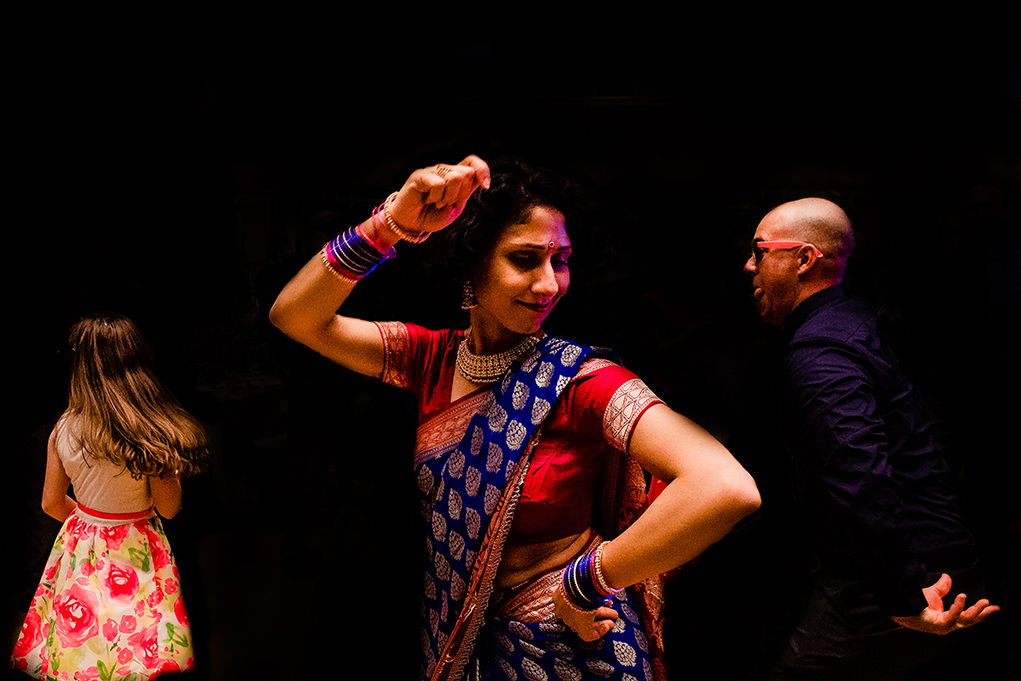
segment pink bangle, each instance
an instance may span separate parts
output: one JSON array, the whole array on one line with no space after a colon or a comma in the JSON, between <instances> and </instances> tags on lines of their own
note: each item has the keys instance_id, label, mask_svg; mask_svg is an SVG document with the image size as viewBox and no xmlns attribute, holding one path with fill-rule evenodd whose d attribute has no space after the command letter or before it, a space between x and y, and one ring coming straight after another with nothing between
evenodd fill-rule
<instances>
[{"instance_id":1,"label":"pink bangle","mask_svg":"<svg viewBox=\"0 0 1021 681\"><path fill-rule=\"evenodd\" d=\"M382 254L388 254L391 248L372 238L370 238L362 228L362 224L357 224L355 228L357 235L361 238L368 244L374 248ZM372 223L376 224L375 219Z\"/></svg>"}]
</instances>

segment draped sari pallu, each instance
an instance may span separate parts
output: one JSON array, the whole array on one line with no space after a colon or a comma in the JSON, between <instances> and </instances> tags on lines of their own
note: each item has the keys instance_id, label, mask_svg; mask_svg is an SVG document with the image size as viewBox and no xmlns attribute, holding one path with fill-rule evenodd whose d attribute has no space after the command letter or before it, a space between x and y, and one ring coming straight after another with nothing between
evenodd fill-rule
<instances>
[{"instance_id":1,"label":"draped sari pallu","mask_svg":"<svg viewBox=\"0 0 1021 681\"><path fill-rule=\"evenodd\" d=\"M420 425L416 464L429 550L425 579L422 641L424 678L439 681L466 679L615 679L641 681L663 678L658 633L651 642L642 629L642 620L655 621L657 614L646 606L657 598L633 600L634 593L622 592L614 606L621 615L613 631L595 643L586 643L557 621L550 606L537 616L503 619L502 615L515 612L513 604L502 604L488 623L485 619L500 559L543 420L588 356L611 353L548 336L524 359L515 363L491 391L483 392ZM615 525L603 529L615 536L639 513L644 500L644 478L633 460L622 466L615 460L605 473L603 508L613 504ZM532 581L524 590L545 600L562 572L561 568ZM659 595L641 585L642 596Z\"/></svg>"}]
</instances>

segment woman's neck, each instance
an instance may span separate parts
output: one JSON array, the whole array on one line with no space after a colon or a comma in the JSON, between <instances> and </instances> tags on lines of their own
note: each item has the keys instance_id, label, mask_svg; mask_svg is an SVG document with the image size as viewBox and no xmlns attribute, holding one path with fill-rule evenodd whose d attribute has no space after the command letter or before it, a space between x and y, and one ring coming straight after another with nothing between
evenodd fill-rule
<instances>
[{"instance_id":1,"label":"woman's neck","mask_svg":"<svg viewBox=\"0 0 1021 681\"><path fill-rule=\"evenodd\" d=\"M521 333L512 331L501 325L488 323L481 315L473 314L468 332L468 348L474 355L495 355L512 349L528 337L536 333Z\"/></svg>"}]
</instances>

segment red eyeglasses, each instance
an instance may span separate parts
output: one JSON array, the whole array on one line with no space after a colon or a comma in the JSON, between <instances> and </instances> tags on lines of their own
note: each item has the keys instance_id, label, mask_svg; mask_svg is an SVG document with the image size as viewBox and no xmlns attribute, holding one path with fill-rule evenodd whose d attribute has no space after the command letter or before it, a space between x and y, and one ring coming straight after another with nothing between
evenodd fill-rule
<instances>
[{"instance_id":1,"label":"red eyeglasses","mask_svg":"<svg viewBox=\"0 0 1021 681\"><path fill-rule=\"evenodd\" d=\"M787 250L807 246L812 248L817 258L823 258L824 254L814 245L810 243L798 241L753 241L751 246L753 255L757 264L760 263L765 251L773 249L780 250Z\"/></svg>"}]
</instances>

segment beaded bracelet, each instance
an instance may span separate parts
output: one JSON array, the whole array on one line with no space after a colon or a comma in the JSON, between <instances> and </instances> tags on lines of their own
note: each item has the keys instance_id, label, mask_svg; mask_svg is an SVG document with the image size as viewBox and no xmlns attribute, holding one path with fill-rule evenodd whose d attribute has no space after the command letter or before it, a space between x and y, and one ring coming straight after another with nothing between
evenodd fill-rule
<instances>
[{"instance_id":1,"label":"beaded bracelet","mask_svg":"<svg viewBox=\"0 0 1021 681\"><path fill-rule=\"evenodd\" d=\"M389 259L395 257L395 251L392 246L385 252L380 252L361 231L357 225L342 232L324 246L322 256L325 264L331 271L346 281L356 282L365 277L379 265Z\"/></svg>"},{"instance_id":2,"label":"beaded bracelet","mask_svg":"<svg viewBox=\"0 0 1021 681\"><path fill-rule=\"evenodd\" d=\"M567 566L564 572L562 584L564 593L569 603L579 609L590 612L603 605L609 605L613 596L623 591L610 588L606 583L602 575L601 564L602 550L607 542L603 542L594 550L580 557Z\"/></svg>"},{"instance_id":3,"label":"beaded bracelet","mask_svg":"<svg viewBox=\"0 0 1021 681\"><path fill-rule=\"evenodd\" d=\"M393 192L382 204L373 211L372 216L374 223L383 227L407 242L417 244L423 242L430 237L430 232L410 232L400 227L393 218L389 209L390 205L399 192Z\"/></svg>"}]
</instances>

